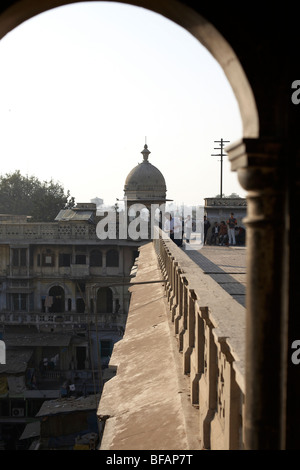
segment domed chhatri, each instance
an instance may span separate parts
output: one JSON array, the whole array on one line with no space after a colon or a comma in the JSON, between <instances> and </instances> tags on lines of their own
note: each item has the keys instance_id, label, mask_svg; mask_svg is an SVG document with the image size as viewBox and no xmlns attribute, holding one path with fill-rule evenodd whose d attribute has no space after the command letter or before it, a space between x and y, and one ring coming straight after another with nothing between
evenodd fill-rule
<instances>
[{"instance_id":1,"label":"domed chhatri","mask_svg":"<svg viewBox=\"0 0 300 470\"><path fill-rule=\"evenodd\" d=\"M148 150L148 146L145 144L142 153L144 160L131 170L126 179L124 189L125 196L128 201L133 201L147 203L155 202L162 203L166 201L166 185L164 177L158 169L148 161L149 154L152 153Z\"/></svg>"}]
</instances>

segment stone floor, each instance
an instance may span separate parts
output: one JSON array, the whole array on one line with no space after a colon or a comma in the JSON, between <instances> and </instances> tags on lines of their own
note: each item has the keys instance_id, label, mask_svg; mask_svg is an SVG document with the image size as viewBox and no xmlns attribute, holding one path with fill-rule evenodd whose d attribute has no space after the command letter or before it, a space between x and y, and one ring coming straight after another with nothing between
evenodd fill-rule
<instances>
[{"instance_id":1,"label":"stone floor","mask_svg":"<svg viewBox=\"0 0 300 470\"><path fill-rule=\"evenodd\" d=\"M246 293L246 247L207 246L206 244L201 250L186 249L184 244L183 249L185 252L196 264L200 266L206 274L210 276L227 292L238 302L245 307Z\"/></svg>"}]
</instances>

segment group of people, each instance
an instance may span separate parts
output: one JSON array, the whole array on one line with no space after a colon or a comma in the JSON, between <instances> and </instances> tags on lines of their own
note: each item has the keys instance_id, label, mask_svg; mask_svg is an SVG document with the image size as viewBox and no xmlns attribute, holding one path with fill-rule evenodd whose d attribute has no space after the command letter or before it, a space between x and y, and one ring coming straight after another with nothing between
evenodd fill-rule
<instances>
[{"instance_id":1,"label":"group of people","mask_svg":"<svg viewBox=\"0 0 300 470\"><path fill-rule=\"evenodd\" d=\"M228 246L241 245L245 244L245 229L242 227L237 227L237 221L232 211L229 218L226 222L223 219L221 223L216 222L212 228L209 243L211 245ZM193 228L193 222L190 215L187 216L185 220L179 217L172 217L171 212L165 212L165 219L164 230L174 242L178 246L182 246L185 233L185 242L190 244L191 235ZM204 230L204 245L206 244L208 231L211 225L206 216L205 215L203 220Z\"/></svg>"},{"instance_id":2,"label":"group of people","mask_svg":"<svg viewBox=\"0 0 300 470\"><path fill-rule=\"evenodd\" d=\"M210 243L212 245L227 246L239 244L240 245L245 243L245 229L242 227L237 227L237 220L234 216L234 213L231 213L229 218L226 222L221 220L221 223L216 222L212 228L211 232Z\"/></svg>"},{"instance_id":3,"label":"group of people","mask_svg":"<svg viewBox=\"0 0 300 470\"><path fill-rule=\"evenodd\" d=\"M184 219L178 216L172 217L171 213L167 212L165 214L165 218L164 231L167 233L177 246L182 246L183 244L184 234L185 236L185 242L190 243L191 234L193 229L193 221L191 215L189 215Z\"/></svg>"},{"instance_id":4,"label":"group of people","mask_svg":"<svg viewBox=\"0 0 300 470\"><path fill-rule=\"evenodd\" d=\"M245 230L241 227L237 227L237 220L234 216L234 213L231 213L229 219L220 223L216 222L212 228L211 232L210 243L212 245L226 246L230 245L243 244L245 243ZM177 246L182 246L185 233L185 242L190 244L190 239L193 228L193 222L191 217L189 214L184 221L179 217L172 217L171 213L167 212L165 215L164 231L167 233ZM204 244L206 244L208 231L211 225L206 216L204 216Z\"/></svg>"}]
</instances>

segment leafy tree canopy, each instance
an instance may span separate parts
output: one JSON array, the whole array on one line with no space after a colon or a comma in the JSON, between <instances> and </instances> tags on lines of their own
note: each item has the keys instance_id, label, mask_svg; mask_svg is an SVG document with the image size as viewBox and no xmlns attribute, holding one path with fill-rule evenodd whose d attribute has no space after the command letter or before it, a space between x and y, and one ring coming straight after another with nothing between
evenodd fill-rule
<instances>
[{"instance_id":1,"label":"leafy tree canopy","mask_svg":"<svg viewBox=\"0 0 300 470\"><path fill-rule=\"evenodd\" d=\"M12 173L0 176L0 213L5 214L27 215L32 217L31 221L40 222L53 221L61 209L72 208L75 204L75 198L70 196L70 192L65 193L65 191L61 184L51 180L42 182L34 176L22 176L19 170Z\"/></svg>"}]
</instances>

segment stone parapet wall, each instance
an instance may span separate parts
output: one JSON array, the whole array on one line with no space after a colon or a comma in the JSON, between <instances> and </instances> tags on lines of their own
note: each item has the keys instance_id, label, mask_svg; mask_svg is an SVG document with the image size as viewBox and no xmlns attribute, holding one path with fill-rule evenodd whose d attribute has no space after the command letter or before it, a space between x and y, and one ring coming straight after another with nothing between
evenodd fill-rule
<instances>
[{"instance_id":1,"label":"stone parapet wall","mask_svg":"<svg viewBox=\"0 0 300 470\"><path fill-rule=\"evenodd\" d=\"M100 424L100 429L104 429L100 450L200 450L200 444L197 431L198 417L197 410L189 404L189 378L181 373L180 356L176 349L176 339L172 330L168 306L164 292L164 283L153 245L148 241L140 250L132 286L130 288L131 298L125 332L122 340L115 344L109 365L111 371L116 371L116 375L105 383L97 414Z\"/></svg>"},{"instance_id":2,"label":"stone parapet wall","mask_svg":"<svg viewBox=\"0 0 300 470\"><path fill-rule=\"evenodd\" d=\"M198 408L199 418L199 437L202 447L206 449L243 449L243 416L245 389L244 375L245 359L245 309L209 277L180 249L169 240L162 238L154 240L155 247L163 274L166 281L165 287L175 334L178 340L178 349L182 356L182 371L190 380L190 397L191 405Z\"/></svg>"},{"instance_id":3,"label":"stone parapet wall","mask_svg":"<svg viewBox=\"0 0 300 470\"><path fill-rule=\"evenodd\" d=\"M75 240L82 239L86 240L91 239L96 239L96 233L95 226L87 223L72 223L68 222L64 223L59 223L55 222L51 223L41 223L37 222L35 223L29 222L31 223L2 223L0 226L0 241L4 241L6 243L10 241L20 241L24 242L28 241L32 242L37 241L41 241L43 242L47 240L53 241L54 240Z\"/></svg>"},{"instance_id":4,"label":"stone parapet wall","mask_svg":"<svg viewBox=\"0 0 300 470\"><path fill-rule=\"evenodd\" d=\"M226 292L169 239L158 238L141 247L131 291L131 300L124 337L115 345L109 366L117 374L105 384L97 413L101 427L104 431L100 450L129 450L133 449L156 450L176 449L187 450L211 449L216 450L243 449L243 417L245 386L244 382L245 340L245 309Z\"/></svg>"}]
</instances>

